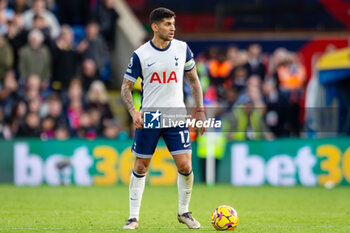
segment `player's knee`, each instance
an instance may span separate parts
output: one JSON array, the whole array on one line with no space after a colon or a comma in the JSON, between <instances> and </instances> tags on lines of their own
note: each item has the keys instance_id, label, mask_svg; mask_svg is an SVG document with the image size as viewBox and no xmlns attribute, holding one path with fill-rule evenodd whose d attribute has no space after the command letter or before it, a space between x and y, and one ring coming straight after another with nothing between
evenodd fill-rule
<instances>
[{"instance_id":1,"label":"player's knee","mask_svg":"<svg viewBox=\"0 0 350 233\"><path fill-rule=\"evenodd\" d=\"M147 163L139 162L137 163L135 163L134 170L137 174L143 174L147 173L148 169L148 165Z\"/></svg>"},{"instance_id":2,"label":"player's knee","mask_svg":"<svg viewBox=\"0 0 350 233\"><path fill-rule=\"evenodd\" d=\"M139 165L134 167L134 171L138 174L145 174L147 172L148 168L146 166L142 165Z\"/></svg>"},{"instance_id":3,"label":"player's knee","mask_svg":"<svg viewBox=\"0 0 350 233\"><path fill-rule=\"evenodd\" d=\"M191 164L187 163L183 163L185 164L181 164L178 168L179 172L183 174L189 174L192 170Z\"/></svg>"}]
</instances>

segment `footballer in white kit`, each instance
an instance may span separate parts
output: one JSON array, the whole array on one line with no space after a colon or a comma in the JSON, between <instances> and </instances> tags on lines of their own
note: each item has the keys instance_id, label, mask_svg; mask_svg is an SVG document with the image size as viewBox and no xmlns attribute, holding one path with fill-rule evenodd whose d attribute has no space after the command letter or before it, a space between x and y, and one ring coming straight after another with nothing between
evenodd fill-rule
<instances>
[{"instance_id":1,"label":"footballer in white kit","mask_svg":"<svg viewBox=\"0 0 350 233\"><path fill-rule=\"evenodd\" d=\"M171 107L184 108L185 106L183 99L183 79L184 71L191 71L195 66L195 64L191 50L185 42L174 39L169 42L168 46L162 49L156 47L151 40L147 42L137 49L133 54L124 77L125 78L136 83L137 78L141 76L142 88L142 108L167 107Z\"/></svg>"},{"instance_id":2,"label":"footballer in white kit","mask_svg":"<svg viewBox=\"0 0 350 233\"><path fill-rule=\"evenodd\" d=\"M163 49L156 48L152 41L149 41L136 50L133 54L124 77L134 83L141 76L142 90L141 112L145 109L150 109L159 110L156 108L185 108L183 93L183 79L184 71L191 71L195 66L193 55L187 44L181 41L174 39L169 42L168 46ZM151 129L136 129L135 136L135 140L132 149L133 153L138 157L143 158L150 158L153 154L160 136L162 135L171 154L174 155L181 153L191 153L191 149L190 142L186 139L189 139L189 130L185 127L177 127L175 128Z\"/></svg>"},{"instance_id":3,"label":"footballer in white kit","mask_svg":"<svg viewBox=\"0 0 350 233\"><path fill-rule=\"evenodd\" d=\"M145 176L160 136L162 136L173 158L178 169L178 188L179 198L178 219L180 223L185 223L190 229L195 229L200 227L199 222L194 219L188 209L189 205L193 182L193 176L191 158L191 147L189 131L186 126L180 127L156 127L146 128L145 122L147 116L142 114L151 109L158 111L152 112L152 121L159 118L161 113L156 109L163 108L168 108L185 109L183 93L183 79L185 71L190 84L193 97L195 101L196 113L196 119L203 121L205 120L202 91L196 70L192 52L186 43L179 40L173 39L175 30L175 13L168 9L164 8L157 8L150 13L150 21L154 34L153 39L140 46L133 54L125 74L121 92L123 100L127 106L136 128L132 151L136 158L129 185L129 199L130 217L123 229L134 229L138 228L139 213L145 182ZM137 111L133 103L131 94L132 88L138 77L141 77L142 89L141 111ZM200 134L204 134L205 128L201 128Z\"/></svg>"}]
</instances>

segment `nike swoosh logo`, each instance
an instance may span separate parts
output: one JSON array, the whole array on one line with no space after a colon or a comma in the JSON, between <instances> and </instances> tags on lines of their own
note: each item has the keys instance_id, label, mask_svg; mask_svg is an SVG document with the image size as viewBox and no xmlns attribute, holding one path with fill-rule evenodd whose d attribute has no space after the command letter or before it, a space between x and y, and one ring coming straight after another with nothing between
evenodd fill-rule
<instances>
[{"instance_id":1,"label":"nike swoosh logo","mask_svg":"<svg viewBox=\"0 0 350 233\"><path fill-rule=\"evenodd\" d=\"M130 200L136 200L138 199L130 198Z\"/></svg>"},{"instance_id":2,"label":"nike swoosh logo","mask_svg":"<svg viewBox=\"0 0 350 233\"><path fill-rule=\"evenodd\" d=\"M148 66L149 67L156 63L157 62L154 62L150 64L147 64Z\"/></svg>"},{"instance_id":3,"label":"nike swoosh logo","mask_svg":"<svg viewBox=\"0 0 350 233\"><path fill-rule=\"evenodd\" d=\"M185 148L189 147L191 144L185 144L184 147Z\"/></svg>"}]
</instances>

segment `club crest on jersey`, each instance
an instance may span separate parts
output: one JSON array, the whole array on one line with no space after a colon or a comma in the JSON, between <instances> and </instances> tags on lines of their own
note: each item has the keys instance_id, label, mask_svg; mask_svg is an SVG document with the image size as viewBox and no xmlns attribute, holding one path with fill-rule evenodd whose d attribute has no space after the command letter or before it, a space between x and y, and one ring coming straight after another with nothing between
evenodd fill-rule
<instances>
[{"instance_id":1,"label":"club crest on jersey","mask_svg":"<svg viewBox=\"0 0 350 233\"><path fill-rule=\"evenodd\" d=\"M175 66L178 66L178 60L179 58L175 56L174 58L175 60Z\"/></svg>"},{"instance_id":2,"label":"club crest on jersey","mask_svg":"<svg viewBox=\"0 0 350 233\"><path fill-rule=\"evenodd\" d=\"M143 118L144 122L143 123L143 127L146 129L154 129L161 128L161 114L158 109L155 113L155 111L145 111L143 114Z\"/></svg>"},{"instance_id":3,"label":"club crest on jersey","mask_svg":"<svg viewBox=\"0 0 350 233\"><path fill-rule=\"evenodd\" d=\"M163 73L164 74L160 75L156 72L153 73L151 77L150 83L157 82L160 84L163 84L173 82L177 83L177 77L175 71L172 71L168 77L166 73L167 72L163 72Z\"/></svg>"}]
</instances>

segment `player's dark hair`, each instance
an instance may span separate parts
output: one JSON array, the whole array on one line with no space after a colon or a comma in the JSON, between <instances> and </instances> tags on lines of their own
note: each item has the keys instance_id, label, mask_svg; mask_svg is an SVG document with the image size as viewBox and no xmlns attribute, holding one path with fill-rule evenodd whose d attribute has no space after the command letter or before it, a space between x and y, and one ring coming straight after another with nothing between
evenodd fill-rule
<instances>
[{"instance_id":1,"label":"player's dark hair","mask_svg":"<svg viewBox=\"0 0 350 233\"><path fill-rule=\"evenodd\" d=\"M150 14L150 23L152 26L152 23L157 23L161 22L164 18L170 18L175 17L175 13L172 11L166 8L161 7L153 10Z\"/></svg>"}]
</instances>

